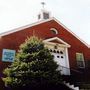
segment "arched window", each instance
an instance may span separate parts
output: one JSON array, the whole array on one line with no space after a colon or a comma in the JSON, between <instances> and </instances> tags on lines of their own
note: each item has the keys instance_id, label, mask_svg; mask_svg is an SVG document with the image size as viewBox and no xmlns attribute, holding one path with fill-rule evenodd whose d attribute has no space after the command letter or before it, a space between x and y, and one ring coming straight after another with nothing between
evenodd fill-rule
<instances>
[{"instance_id":1,"label":"arched window","mask_svg":"<svg viewBox=\"0 0 90 90\"><path fill-rule=\"evenodd\" d=\"M62 55L61 58L64 58Z\"/></svg>"},{"instance_id":2,"label":"arched window","mask_svg":"<svg viewBox=\"0 0 90 90\"><path fill-rule=\"evenodd\" d=\"M58 31L54 28L52 28L50 29L52 34L58 34Z\"/></svg>"},{"instance_id":3,"label":"arched window","mask_svg":"<svg viewBox=\"0 0 90 90\"><path fill-rule=\"evenodd\" d=\"M56 52L59 53L59 51Z\"/></svg>"},{"instance_id":4,"label":"arched window","mask_svg":"<svg viewBox=\"0 0 90 90\"><path fill-rule=\"evenodd\" d=\"M50 52L52 52L52 49L50 49Z\"/></svg>"},{"instance_id":5,"label":"arched window","mask_svg":"<svg viewBox=\"0 0 90 90\"><path fill-rule=\"evenodd\" d=\"M60 54L63 54L63 51L60 51Z\"/></svg>"},{"instance_id":6,"label":"arched window","mask_svg":"<svg viewBox=\"0 0 90 90\"><path fill-rule=\"evenodd\" d=\"M56 53L57 53L55 49L53 52Z\"/></svg>"}]
</instances>

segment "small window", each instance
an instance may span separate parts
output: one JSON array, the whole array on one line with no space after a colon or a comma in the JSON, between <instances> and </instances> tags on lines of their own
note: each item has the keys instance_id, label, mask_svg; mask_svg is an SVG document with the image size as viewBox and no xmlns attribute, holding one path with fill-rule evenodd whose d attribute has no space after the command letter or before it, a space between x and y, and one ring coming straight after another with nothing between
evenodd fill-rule
<instances>
[{"instance_id":1,"label":"small window","mask_svg":"<svg viewBox=\"0 0 90 90\"><path fill-rule=\"evenodd\" d=\"M57 58L60 58L60 56L57 56Z\"/></svg>"},{"instance_id":2,"label":"small window","mask_svg":"<svg viewBox=\"0 0 90 90\"><path fill-rule=\"evenodd\" d=\"M52 51L55 53L56 53L56 50Z\"/></svg>"},{"instance_id":3,"label":"small window","mask_svg":"<svg viewBox=\"0 0 90 90\"><path fill-rule=\"evenodd\" d=\"M38 18L39 20L41 17L39 13Z\"/></svg>"},{"instance_id":4,"label":"small window","mask_svg":"<svg viewBox=\"0 0 90 90\"><path fill-rule=\"evenodd\" d=\"M61 58L64 58L62 55Z\"/></svg>"},{"instance_id":5,"label":"small window","mask_svg":"<svg viewBox=\"0 0 90 90\"><path fill-rule=\"evenodd\" d=\"M57 49L57 46L55 44L54 49Z\"/></svg>"},{"instance_id":6,"label":"small window","mask_svg":"<svg viewBox=\"0 0 90 90\"><path fill-rule=\"evenodd\" d=\"M58 34L58 31L54 28L52 28L50 29L52 34Z\"/></svg>"},{"instance_id":7,"label":"small window","mask_svg":"<svg viewBox=\"0 0 90 90\"><path fill-rule=\"evenodd\" d=\"M43 13L44 19L49 19L49 13Z\"/></svg>"},{"instance_id":8,"label":"small window","mask_svg":"<svg viewBox=\"0 0 90 90\"><path fill-rule=\"evenodd\" d=\"M50 52L52 52L52 49L50 49Z\"/></svg>"},{"instance_id":9,"label":"small window","mask_svg":"<svg viewBox=\"0 0 90 90\"><path fill-rule=\"evenodd\" d=\"M59 53L59 51L56 52Z\"/></svg>"},{"instance_id":10,"label":"small window","mask_svg":"<svg viewBox=\"0 0 90 90\"><path fill-rule=\"evenodd\" d=\"M63 51L60 51L60 54L63 54Z\"/></svg>"},{"instance_id":11,"label":"small window","mask_svg":"<svg viewBox=\"0 0 90 90\"><path fill-rule=\"evenodd\" d=\"M80 68L84 68L85 66L84 58L83 53L76 53L77 66Z\"/></svg>"}]
</instances>

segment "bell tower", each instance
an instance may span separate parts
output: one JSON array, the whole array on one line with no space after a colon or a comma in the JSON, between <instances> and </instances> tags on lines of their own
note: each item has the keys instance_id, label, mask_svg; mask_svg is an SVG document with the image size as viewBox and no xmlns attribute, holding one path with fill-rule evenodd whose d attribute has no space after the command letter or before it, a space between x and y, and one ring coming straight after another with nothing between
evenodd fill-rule
<instances>
[{"instance_id":1,"label":"bell tower","mask_svg":"<svg viewBox=\"0 0 90 90\"><path fill-rule=\"evenodd\" d=\"M46 11L45 8L45 2L41 2L42 6L42 8L39 14L38 15L38 20L43 20L51 18L50 17L50 12Z\"/></svg>"}]
</instances>

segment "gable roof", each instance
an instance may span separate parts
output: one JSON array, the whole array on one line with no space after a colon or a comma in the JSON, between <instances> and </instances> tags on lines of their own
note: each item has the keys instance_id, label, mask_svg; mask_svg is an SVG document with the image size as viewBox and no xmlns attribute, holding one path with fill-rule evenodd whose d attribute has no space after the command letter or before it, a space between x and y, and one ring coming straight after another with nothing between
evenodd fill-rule
<instances>
[{"instance_id":1,"label":"gable roof","mask_svg":"<svg viewBox=\"0 0 90 90\"><path fill-rule=\"evenodd\" d=\"M84 41L80 38L74 33L63 24L55 18L53 17L51 18L50 18L46 20L37 21L37 22L23 26L22 27L11 30L0 34L0 37L11 34L12 33L17 32L30 27L44 23L49 21L54 20L55 21L69 32L74 36L86 46L89 48L90 48L90 45L89 45Z\"/></svg>"},{"instance_id":2,"label":"gable roof","mask_svg":"<svg viewBox=\"0 0 90 90\"><path fill-rule=\"evenodd\" d=\"M49 21L54 20L54 18L49 18L51 19L41 20L34 23L30 24L17 28L13 29L9 31L7 31L3 33L0 34L0 37L11 34L15 32L17 32L23 30L27 28L33 27L33 26L41 24Z\"/></svg>"}]
</instances>

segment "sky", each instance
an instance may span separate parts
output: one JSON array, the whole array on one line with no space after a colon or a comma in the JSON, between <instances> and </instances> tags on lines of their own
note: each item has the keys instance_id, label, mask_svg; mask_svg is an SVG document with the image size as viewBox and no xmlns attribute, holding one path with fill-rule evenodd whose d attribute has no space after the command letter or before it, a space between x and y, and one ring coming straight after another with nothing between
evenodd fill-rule
<instances>
[{"instance_id":1,"label":"sky","mask_svg":"<svg viewBox=\"0 0 90 90\"><path fill-rule=\"evenodd\" d=\"M41 2L45 2L46 3L45 8L46 10L51 12L51 16L56 18L57 19L67 27L78 36L83 40L90 45L90 0L0 0L0 33L2 33L19 27L30 24L34 22L38 21L37 16L40 11L42 8Z\"/></svg>"}]
</instances>

